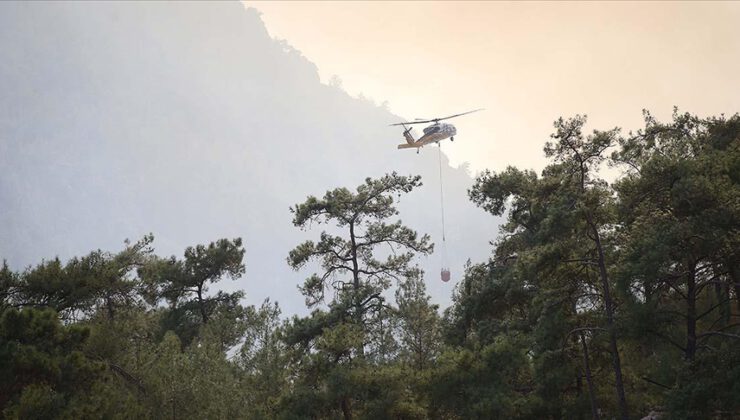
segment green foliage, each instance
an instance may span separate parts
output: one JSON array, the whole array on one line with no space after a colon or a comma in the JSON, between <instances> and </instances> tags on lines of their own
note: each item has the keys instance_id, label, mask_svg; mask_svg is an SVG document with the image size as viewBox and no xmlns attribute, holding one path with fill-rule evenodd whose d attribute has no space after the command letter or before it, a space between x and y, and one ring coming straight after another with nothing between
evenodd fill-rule
<instances>
[{"instance_id":1,"label":"green foliage","mask_svg":"<svg viewBox=\"0 0 740 420\"><path fill-rule=\"evenodd\" d=\"M339 322L346 316L351 316L364 332L366 325L383 319L384 303L382 292L388 288L393 280L402 282L407 278L419 275L419 270L410 264L416 253L429 254L433 248L426 234L419 239L417 233L402 225L400 221L387 224L384 220L399 213L393 205L393 194L407 193L421 185L419 177L403 177L394 173L377 180L367 179L354 193L345 188L339 188L327 192L321 201L312 195L303 203L292 207L295 225L304 229L309 223L335 223L337 227L346 229L346 237L321 233L319 242L307 241L299 245L289 253L288 262L294 269L299 269L312 260L318 260L324 273L311 275L301 288L310 309L324 302L326 288L333 289L335 297L329 304L331 316L315 314L314 320L322 319L326 321ZM380 246L387 246L390 251L382 259L377 257ZM357 351L364 351L364 344L360 343ZM321 329L313 329L317 334Z\"/></svg>"},{"instance_id":2,"label":"green foliage","mask_svg":"<svg viewBox=\"0 0 740 420\"><path fill-rule=\"evenodd\" d=\"M18 275L10 269L6 261L3 261L2 267L0 269L0 311L11 305L14 298L13 294L17 292Z\"/></svg>"},{"instance_id":3,"label":"green foliage","mask_svg":"<svg viewBox=\"0 0 740 420\"><path fill-rule=\"evenodd\" d=\"M218 335L224 349L228 348L236 344L243 331L244 308L240 304L244 292L227 293L220 291L211 296L208 295L209 285L215 284L223 277L236 278L244 273L245 267L242 261L245 253L240 237L232 240L222 239L205 246L188 247L185 251L183 260L177 260L174 256L168 259L152 258L137 271L142 279L147 302L153 306L164 300L169 304L170 310L165 313L162 319L162 332L175 331L185 346L189 344L198 336L201 327L210 323L209 330Z\"/></svg>"},{"instance_id":4,"label":"green foliage","mask_svg":"<svg viewBox=\"0 0 740 420\"><path fill-rule=\"evenodd\" d=\"M335 307L348 304L354 312L355 317L360 323L366 312L379 308L383 301L381 292L389 287L392 280L400 281L418 271L409 265L416 253L429 254L433 248L426 234L419 239L417 233L402 225L400 221L386 224L385 219L398 214L393 204L393 194L407 193L421 185L420 178L399 176L394 173L375 180L368 178L354 193L345 188L328 191L322 199L311 196L303 203L290 208L294 215L293 224L304 229L311 223L335 223L337 227L347 229L345 237L322 232L318 243L307 241L299 245L290 252L287 262L295 269L299 269L312 260L318 260L323 271L321 275L315 274L308 278L301 289L310 308L325 302L325 291L329 286L337 295L333 302ZM393 251L381 259L377 258L377 249L386 245Z\"/></svg>"},{"instance_id":5,"label":"green foliage","mask_svg":"<svg viewBox=\"0 0 740 420\"><path fill-rule=\"evenodd\" d=\"M433 248L427 235L421 236L398 220L393 198L421 186L420 177L391 175L367 180L354 190L338 188L293 206L294 225L305 230L315 223L326 227L317 240L301 243L288 253L288 264L295 269L318 268L300 287L311 314L282 320L278 304L267 300L259 307L243 305L244 292L210 290L222 279L244 275L244 249L240 238L186 248L182 259L155 256L150 235L114 254L98 250L66 262L54 258L16 273L4 263L0 269L0 411L4 418L77 418L421 419L569 419L634 417L658 410L667 418L734 418L740 411L740 230L740 116L703 118L675 112L672 121L661 124L646 112L644 129L623 136L618 129L584 134L585 116L558 120L545 152L551 163L540 173L510 167L500 172L482 172L469 192L470 200L490 213L507 218L489 261L469 263L442 318L427 294L422 272L413 263L417 254L429 254ZM611 185L598 174L607 164L624 170ZM395 284L395 303L388 299Z\"/></svg>"},{"instance_id":6,"label":"green foliage","mask_svg":"<svg viewBox=\"0 0 740 420\"><path fill-rule=\"evenodd\" d=\"M659 401L667 390L669 405L677 418L698 418L712 411L737 410L736 406L723 397L733 365L725 350L728 345L737 345L740 339L738 270L740 258L740 190L737 173L740 156L740 116L701 119L675 111L671 123L659 123L649 113L645 112L645 128L620 140L621 149L613 154L614 162L628 171L614 186L620 198L619 217L623 222L619 234L623 240L620 250L620 266L617 271L620 291L630 302L624 328L636 345L635 358L642 371L642 377L651 384L644 393ZM720 365L729 370L715 371Z\"/></svg>"},{"instance_id":7,"label":"green foliage","mask_svg":"<svg viewBox=\"0 0 740 420\"><path fill-rule=\"evenodd\" d=\"M400 359L418 371L423 371L429 368L438 355L441 339L440 319L438 313L438 306L430 303L430 298L426 293L426 288L422 279L410 277L396 291L397 313L399 320L399 339L401 347Z\"/></svg>"},{"instance_id":8,"label":"green foliage","mask_svg":"<svg viewBox=\"0 0 740 420\"><path fill-rule=\"evenodd\" d=\"M543 170L541 177L531 172L510 168L499 174L487 172L478 178L469 195L475 203L497 215L502 215L509 206L507 223L501 228L504 234L497 243L492 265L477 283L479 287L493 295L479 298L466 291L465 298L481 303L479 325L487 327L482 332L484 342L494 341L499 334L508 336L506 315L501 312L518 308L519 327L528 328L537 391L547 415L563 416L581 391L582 377L574 333L589 331L589 341L600 338L599 334L606 333L609 351L613 359L613 368L622 419L628 417L624 394L624 385L615 327L615 300L612 296L610 269L613 265L613 251L617 245L612 234L615 224L613 195L605 181L599 178L598 171L605 158L605 151L616 142L617 131L596 132L587 136L582 133L585 117L577 116L571 120L556 120L553 141L546 145L545 153L554 162ZM487 309L494 302L507 304L495 309ZM525 300L508 302L510 296ZM472 286L472 281L465 284L466 289Z\"/></svg>"},{"instance_id":9,"label":"green foliage","mask_svg":"<svg viewBox=\"0 0 740 420\"><path fill-rule=\"evenodd\" d=\"M669 391L666 400L667 406L673 418L682 419L704 418L707 413L717 413L728 414L740 411L740 402L737 397L740 390L740 353L737 348L737 343L725 343L714 351L700 354L694 361L681 363L677 380L677 386Z\"/></svg>"},{"instance_id":10,"label":"green foliage","mask_svg":"<svg viewBox=\"0 0 740 420\"><path fill-rule=\"evenodd\" d=\"M532 392L530 377L530 366L525 347L520 343L502 338L494 343L483 346L475 346L471 348L452 348L442 354L431 374L432 378L429 388L432 411L435 416L449 418L520 418L529 416L536 399Z\"/></svg>"},{"instance_id":11,"label":"green foliage","mask_svg":"<svg viewBox=\"0 0 740 420\"><path fill-rule=\"evenodd\" d=\"M105 308L108 317L113 318L118 308L134 304L138 298L136 291L137 281L128 276L141 263L151 251L150 245L154 237L150 235L133 244L126 242L126 249L115 255L98 250L82 258L74 258L63 265L59 259L44 262L18 276L9 296L17 303L39 307L48 307L54 309L63 319L79 319L92 314L101 308Z\"/></svg>"},{"instance_id":12,"label":"green foliage","mask_svg":"<svg viewBox=\"0 0 740 420\"><path fill-rule=\"evenodd\" d=\"M310 276L300 289L309 308L316 308L309 318L293 320L286 330L287 343L296 349L295 364L304 379L284 401L285 407L301 407L320 417L339 410L346 419L353 416L386 416L397 407L383 392L388 389L366 375L369 370L375 373L394 357L398 347L394 333L398 317L383 295L395 280L407 293L400 294L405 320L403 327L412 327L411 317L424 311L423 305L428 304L422 288L417 284L422 272L411 264L416 254L429 254L433 248L427 235L421 236L398 221L385 222L399 213L394 206L393 194L407 193L421 185L420 177L403 177L394 173L375 180L369 178L353 192L345 188L338 188L327 192L322 199L311 196L303 203L292 207L294 225L305 229L310 223L333 224L344 232L343 236L321 232L319 242L306 241L289 252L288 263L297 270L313 260L318 261L323 273ZM428 362L433 355L428 337L423 337L420 349L416 348L418 363ZM429 326L435 319L428 309L422 322ZM301 402L305 398L324 402L320 405ZM333 290L333 299L326 301L326 289ZM406 344L410 344L411 329L406 329ZM328 303L328 310L317 309L323 303ZM416 281L416 286L405 284Z\"/></svg>"},{"instance_id":13,"label":"green foliage","mask_svg":"<svg viewBox=\"0 0 740 420\"><path fill-rule=\"evenodd\" d=\"M66 404L75 392L83 392L90 387L99 372L103 369L102 365L85 357L81 350L89 332L87 328L77 325L63 326L53 310L28 308L23 310L6 309L0 318L0 407L6 417L47 418L63 415Z\"/></svg>"},{"instance_id":14,"label":"green foliage","mask_svg":"<svg viewBox=\"0 0 740 420\"><path fill-rule=\"evenodd\" d=\"M272 303L267 300L258 308L251 307L247 308L246 327L243 343L236 360L240 373L240 387L247 402L245 418L276 418L278 414L278 405L282 394L289 386L289 355L283 340L283 330L280 320L280 310L277 303Z\"/></svg>"}]
</instances>

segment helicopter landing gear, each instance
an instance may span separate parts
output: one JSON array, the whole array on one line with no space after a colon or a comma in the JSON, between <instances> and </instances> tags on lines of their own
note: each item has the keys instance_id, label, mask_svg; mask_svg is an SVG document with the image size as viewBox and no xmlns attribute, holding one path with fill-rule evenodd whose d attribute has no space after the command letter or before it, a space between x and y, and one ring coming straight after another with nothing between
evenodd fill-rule
<instances>
[{"instance_id":1,"label":"helicopter landing gear","mask_svg":"<svg viewBox=\"0 0 740 420\"><path fill-rule=\"evenodd\" d=\"M451 142L454 141L454 136L451 136L450 138Z\"/></svg>"},{"instance_id":2,"label":"helicopter landing gear","mask_svg":"<svg viewBox=\"0 0 740 420\"><path fill-rule=\"evenodd\" d=\"M416 153L418 156L420 149L421 148L417 148L417 151Z\"/></svg>"}]
</instances>

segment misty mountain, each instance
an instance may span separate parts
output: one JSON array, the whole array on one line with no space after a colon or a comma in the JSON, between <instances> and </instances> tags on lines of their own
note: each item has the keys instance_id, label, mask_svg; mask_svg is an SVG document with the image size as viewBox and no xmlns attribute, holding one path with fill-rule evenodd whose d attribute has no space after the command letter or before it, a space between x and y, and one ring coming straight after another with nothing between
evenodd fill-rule
<instances>
[{"instance_id":1,"label":"misty mountain","mask_svg":"<svg viewBox=\"0 0 740 420\"><path fill-rule=\"evenodd\" d=\"M305 312L303 298L295 288L311 271L293 272L284 261L289 251L303 240L317 237L322 226L304 233L291 225L290 206L338 186L355 187L367 177L378 177L389 172L421 175L425 186L401 198L400 217L407 225L431 235L440 252L420 260L433 299L445 306L468 258L482 262L489 254L499 221L469 203L466 192L473 180L464 167L453 169L442 155L448 254L454 281L445 284L439 280L441 233L438 149L429 146L419 153L395 148L402 141L401 130L388 124L404 120L367 100L354 98L336 86L321 84L316 66L289 45L269 36L257 12L238 3L0 3L0 255L16 270L55 256L64 259L98 249L120 250L126 237L135 240L152 231L158 255L181 255L185 247L226 237L245 239L247 271L243 279L219 283L225 290L245 289L249 303L269 297L280 302L286 313ZM447 141L442 149L456 147ZM465 141L464 130L456 141Z\"/></svg>"}]
</instances>

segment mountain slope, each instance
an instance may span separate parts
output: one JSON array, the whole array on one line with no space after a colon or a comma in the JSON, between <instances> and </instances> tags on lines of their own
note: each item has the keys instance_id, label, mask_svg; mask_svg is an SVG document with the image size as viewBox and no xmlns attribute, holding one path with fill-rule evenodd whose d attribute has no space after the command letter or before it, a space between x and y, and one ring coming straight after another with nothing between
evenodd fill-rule
<instances>
[{"instance_id":1,"label":"mountain slope","mask_svg":"<svg viewBox=\"0 0 740 420\"><path fill-rule=\"evenodd\" d=\"M289 206L337 186L355 187L367 176L376 177L390 171L422 175L426 186L401 199L401 219L439 242L440 218L437 150L426 148L420 155L395 149L401 138L400 131L387 125L401 119L367 101L352 98L339 89L321 84L315 66L286 44L270 38L257 12L235 3L56 3L0 3L0 254L16 269L56 255L66 258L98 248L117 250L125 238L134 239L153 231L158 254L181 254L185 246L226 237L245 238L247 274L237 282L223 282L224 289L243 288L252 303L269 296L281 302L287 313L304 311L302 298L295 287L309 272L293 273L284 261L289 250L303 239L317 236L318 230L303 233L292 226ZM460 275L465 259L481 260L488 256L497 221L468 202L466 192L472 181L464 169L449 167L443 155L449 259L455 276ZM440 283L438 255L422 260L434 300L446 304L453 285Z\"/></svg>"}]
</instances>

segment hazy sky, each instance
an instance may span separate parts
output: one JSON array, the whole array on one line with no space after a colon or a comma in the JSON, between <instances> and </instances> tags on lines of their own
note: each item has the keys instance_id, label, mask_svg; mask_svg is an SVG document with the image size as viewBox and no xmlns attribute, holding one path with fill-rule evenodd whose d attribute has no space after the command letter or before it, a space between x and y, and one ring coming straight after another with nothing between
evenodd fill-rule
<instances>
[{"instance_id":1,"label":"hazy sky","mask_svg":"<svg viewBox=\"0 0 740 420\"><path fill-rule=\"evenodd\" d=\"M511 165L540 168L544 161L541 150L557 117L588 113L591 128L639 128L644 107L662 119L670 116L673 106L701 115L740 112L740 3L724 2L572 2L516 3L482 2L246 2L260 11L271 36L284 39L317 65L323 82L338 74L350 95L361 93L379 103L386 101L392 111L407 118L442 116L482 107L487 111L454 120L459 130L456 142L444 146L454 164L468 160L475 170L486 168L499 169ZM401 140L400 130L388 129L388 139L378 139L393 147Z\"/></svg>"}]
</instances>

